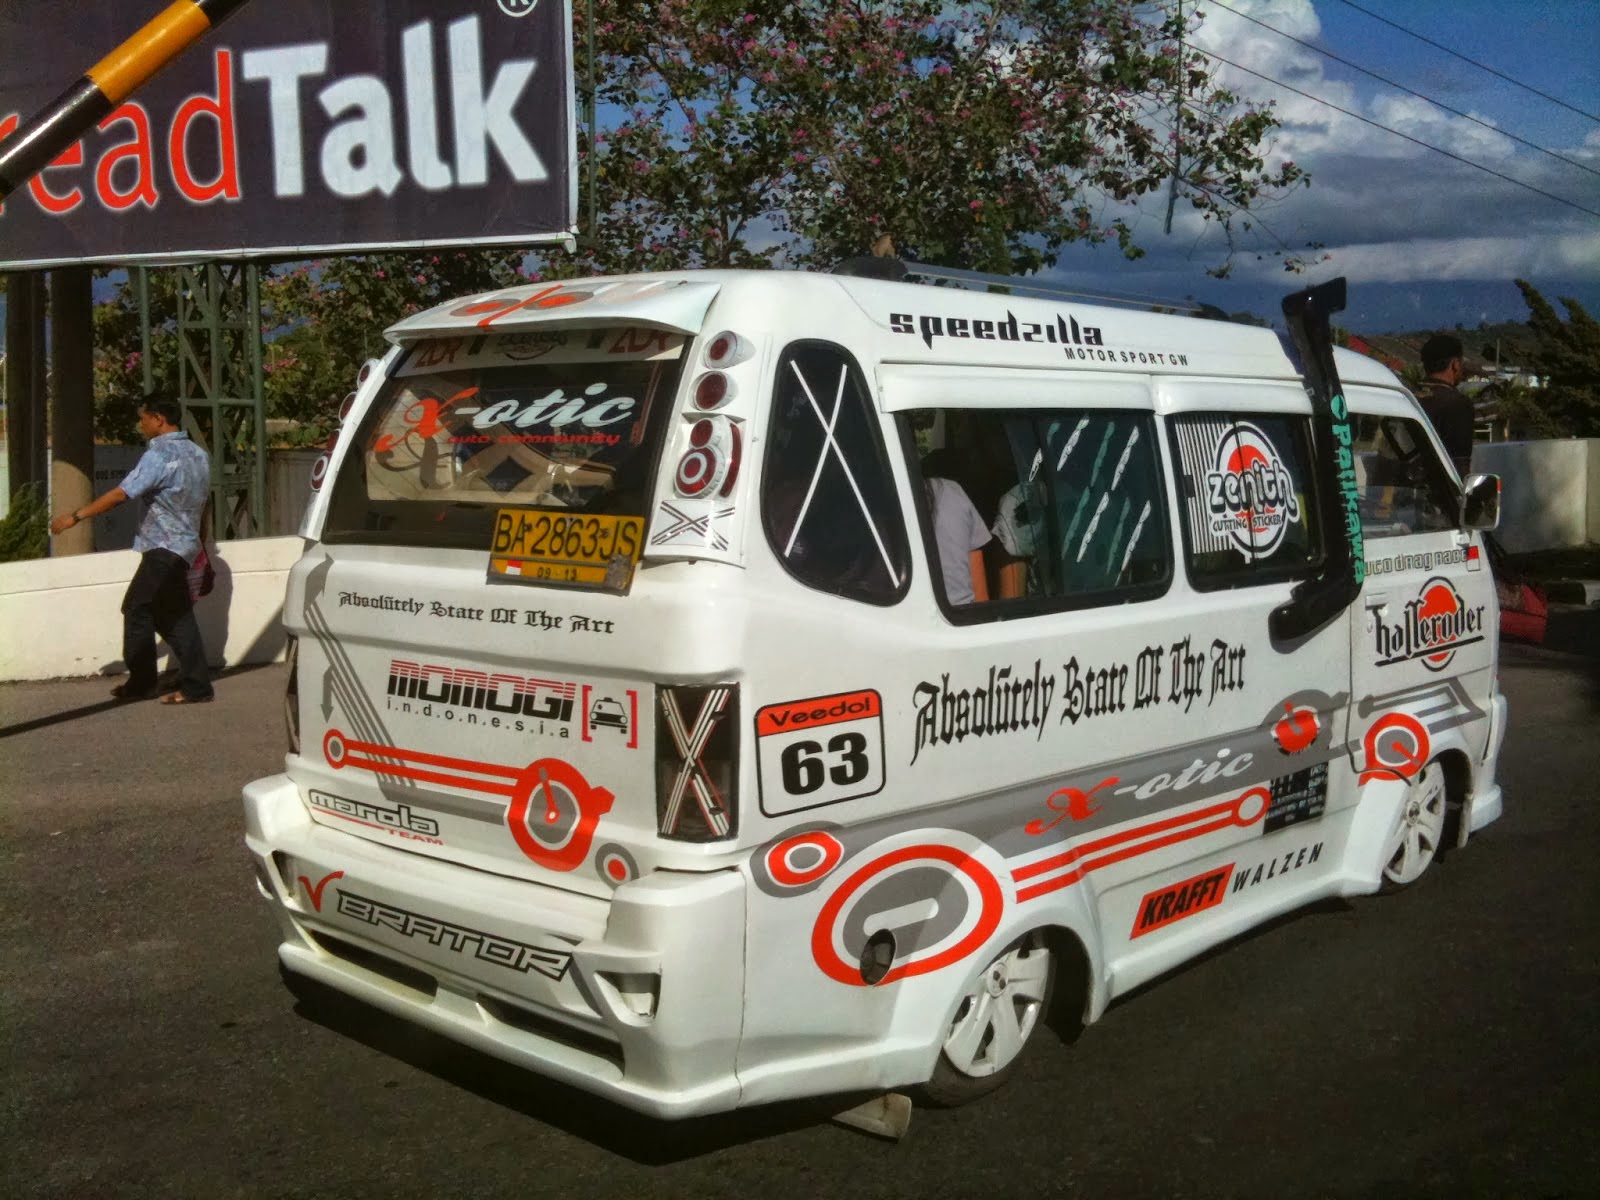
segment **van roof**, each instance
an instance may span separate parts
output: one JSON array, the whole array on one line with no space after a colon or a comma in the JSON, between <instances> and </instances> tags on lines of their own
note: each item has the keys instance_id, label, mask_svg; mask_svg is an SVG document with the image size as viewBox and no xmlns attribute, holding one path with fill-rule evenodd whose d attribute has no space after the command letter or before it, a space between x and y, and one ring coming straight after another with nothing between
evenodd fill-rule
<instances>
[{"instance_id":1,"label":"van roof","mask_svg":"<svg viewBox=\"0 0 1600 1200\"><path fill-rule=\"evenodd\" d=\"M688 270L535 282L451 300L398 322L385 332L392 343L477 333L515 333L539 326L625 322L697 335L713 300L720 295L737 311L826 312L847 296L880 334L897 335L883 344L883 361L1060 368L1063 358L1102 369L1289 379L1299 377L1282 334L1269 328L1124 308L817 272L764 270ZM1342 381L1400 390L1400 381L1383 363L1340 348L1335 359Z\"/></svg>"}]
</instances>

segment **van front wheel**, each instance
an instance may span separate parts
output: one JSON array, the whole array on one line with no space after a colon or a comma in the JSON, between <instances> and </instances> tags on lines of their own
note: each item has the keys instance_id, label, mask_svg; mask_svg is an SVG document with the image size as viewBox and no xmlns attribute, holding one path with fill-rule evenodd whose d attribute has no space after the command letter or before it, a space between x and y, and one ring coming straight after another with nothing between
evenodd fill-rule
<instances>
[{"instance_id":1,"label":"van front wheel","mask_svg":"<svg viewBox=\"0 0 1600 1200\"><path fill-rule=\"evenodd\" d=\"M923 1099L936 1106L951 1107L968 1102L999 1087L1019 1059L1036 1029L1048 1012L1055 979L1055 957L1042 931L1034 931L1012 943L995 959L969 979L950 1026L932 1077L921 1089Z\"/></svg>"}]
</instances>

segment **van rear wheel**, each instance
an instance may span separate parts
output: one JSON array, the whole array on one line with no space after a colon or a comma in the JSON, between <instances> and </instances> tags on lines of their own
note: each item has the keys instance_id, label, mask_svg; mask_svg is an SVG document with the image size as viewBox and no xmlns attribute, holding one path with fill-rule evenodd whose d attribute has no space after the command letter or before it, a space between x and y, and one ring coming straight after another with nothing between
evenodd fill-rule
<instances>
[{"instance_id":1,"label":"van rear wheel","mask_svg":"<svg viewBox=\"0 0 1600 1200\"><path fill-rule=\"evenodd\" d=\"M1001 1086L1021 1057L1035 1031L1048 1012L1056 975L1056 958L1043 931L1033 931L1014 942L969 979L946 1036L931 1079L921 1088L922 1099L935 1106L951 1107L971 1101Z\"/></svg>"},{"instance_id":2,"label":"van rear wheel","mask_svg":"<svg viewBox=\"0 0 1600 1200\"><path fill-rule=\"evenodd\" d=\"M1448 809L1448 790L1444 767L1436 760L1428 763L1410 782L1403 804L1399 828L1391 840L1391 850L1383 872L1385 890L1393 890L1410 885L1420 878L1432 864L1442 844Z\"/></svg>"}]
</instances>

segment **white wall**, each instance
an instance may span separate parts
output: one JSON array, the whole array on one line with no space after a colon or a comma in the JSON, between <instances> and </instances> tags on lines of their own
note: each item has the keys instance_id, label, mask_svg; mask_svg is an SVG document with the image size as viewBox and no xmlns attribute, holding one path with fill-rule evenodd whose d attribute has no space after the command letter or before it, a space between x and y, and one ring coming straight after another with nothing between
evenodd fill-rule
<instances>
[{"instance_id":1,"label":"white wall","mask_svg":"<svg viewBox=\"0 0 1600 1200\"><path fill-rule=\"evenodd\" d=\"M120 603L140 557L132 551L114 551L0 565L0 682L123 673ZM196 611L209 658L214 667L276 661L286 646L281 618L287 572L304 550L304 540L292 536L222 542L214 560L217 572L216 589L197 604Z\"/></svg>"},{"instance_id":2,"label":"white wall","mask_svg":"<svg viewBox=\"0 0 1600 1200\"><path fill-rule=\"evenodd\" d=\"M1473 450L1472 471L1498 474L1502 480L1502 513L1498 536L1505 548L1513 553L1580 546L1600 540L1600 439L1568 439L1476 444Z\"/></svg>"}]
</instances>

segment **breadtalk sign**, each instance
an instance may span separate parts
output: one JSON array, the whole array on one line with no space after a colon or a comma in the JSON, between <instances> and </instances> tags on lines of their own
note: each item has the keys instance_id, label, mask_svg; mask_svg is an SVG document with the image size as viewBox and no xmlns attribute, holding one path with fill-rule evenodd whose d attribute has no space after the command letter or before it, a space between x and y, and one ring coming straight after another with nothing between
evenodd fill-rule
<instances>
[{"instance_id":1,"label":"breadtalk sign","mask_svg":"<svg viewBox=\"0 0 1600 1200\"><path fill-rule=\"evenodd\" d=\"M0 270L82 261L238 257L387 248L564 240L576 228L570 0L275 0L247 5L122 104L0 206ZM13 0L0 18L0 143L148 16L143 6Z\"/></svg>"}]
</instances>

